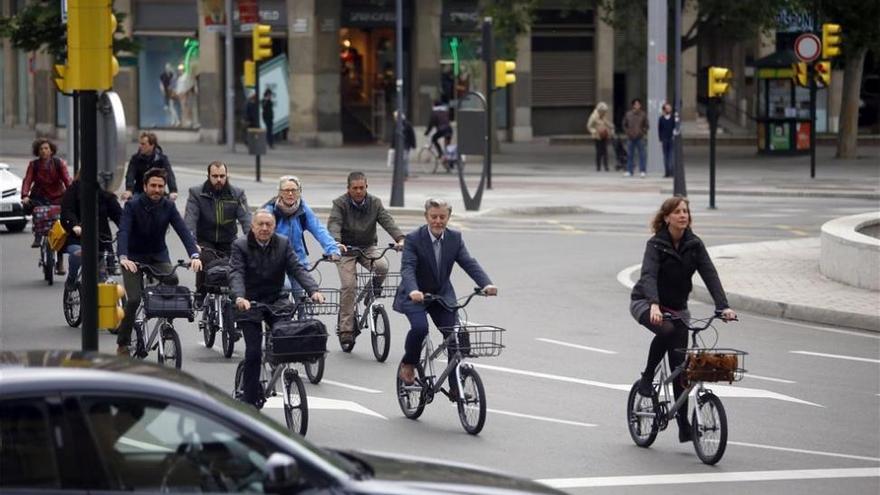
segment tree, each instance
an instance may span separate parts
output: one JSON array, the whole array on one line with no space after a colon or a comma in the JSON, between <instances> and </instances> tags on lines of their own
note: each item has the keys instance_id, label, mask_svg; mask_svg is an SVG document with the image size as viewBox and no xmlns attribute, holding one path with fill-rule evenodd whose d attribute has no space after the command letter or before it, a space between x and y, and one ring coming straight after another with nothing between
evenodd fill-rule
<instances>
[{"instance_id":1,"label":"tree","mask_svg":"<svg viewBox=\"0 0 880 495\"><path fill-rule=\"evenodd\" d=\"M7 38L11 40L13 47L27 51L45 51L54 57L56 61L61 62L66 59L66 27L61 21L61 0L42 0L29 3L16 15L0 19L0 38ZM114 53L127 52L136 53L139 48L137 42L125 36L122 27L122 22L125 18L126 14L114 11L118 23L114 40Z\"/></svg>"},{"instance_id":2,"label":"tree","mask_svg":"<svg viewBox=\"0 0 880 495\"><path fill-rule=\"evenodd\" d=\"M855 158L857 154L858 112L865 59L869 50L876 54L880 49L880 32L877 28L877 22L880 17L880 0L836 0L832 2L822 2L823 22L832 22L842 25L842 49L844 69L842 103L838 133L837 154L838 158Z\"/></svg>"},{"instance_id":3,"label":"tree","mask_svg":"<svg viewBox=\"0 0 880 495\"><path fill-rule=\"evenodd\" d=\"M482 15L492 17L496 51L495 56L499 59L516 59L516 38L530 29L534 19L534 12L538 4L538 0L494 0L486 4L482 10Z\"/></svg>"}]
</instances>

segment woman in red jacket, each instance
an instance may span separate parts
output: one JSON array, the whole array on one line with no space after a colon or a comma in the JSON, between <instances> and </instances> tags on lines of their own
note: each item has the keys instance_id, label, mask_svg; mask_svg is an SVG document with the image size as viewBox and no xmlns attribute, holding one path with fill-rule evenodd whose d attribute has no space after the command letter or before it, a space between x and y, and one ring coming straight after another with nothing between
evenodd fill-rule
<instances>
[{"instance_id":1,"label":"woman in red jacket","mask_svg":"<svg viewBox=\"0 0 880 495\"><path fill-rule=\"evenodd\" d=\"M65 192L72 182L65 161L55 156L57 149L56 145L45 138L37 138L32 145L32 152L37 158L29 163L21 190L22 204L26 213L30 214L35 206L60 205ZM64 275L63 257L59 254L56 266L56 274ZM40 247L41 236L35 233L32 248Z\"/></svg>"}]
</instances>

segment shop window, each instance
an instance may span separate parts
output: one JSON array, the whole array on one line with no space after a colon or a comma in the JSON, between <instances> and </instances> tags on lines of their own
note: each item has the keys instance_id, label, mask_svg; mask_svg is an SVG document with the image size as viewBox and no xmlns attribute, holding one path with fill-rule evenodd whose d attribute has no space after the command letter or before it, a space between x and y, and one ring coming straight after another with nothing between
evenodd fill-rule
<instances>
[{"instance_id":1,"label":"shop window","mask_svg":"<svg viewBox=\"0 0 880 495\"><path fill-rule=\"evenodd\" d=\"M139 97L139 127L144 128L173 128L196 129L200 126L197 101L198 89L198 52L197 41L190 38L174 37L145 36L137 38L141 45L138 57Z\"/></svg>"}]
</instances>

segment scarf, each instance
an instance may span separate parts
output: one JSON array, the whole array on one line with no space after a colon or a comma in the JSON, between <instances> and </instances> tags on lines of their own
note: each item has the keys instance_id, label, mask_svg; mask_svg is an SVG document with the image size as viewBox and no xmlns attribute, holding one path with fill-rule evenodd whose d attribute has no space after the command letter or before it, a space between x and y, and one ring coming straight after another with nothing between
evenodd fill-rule
<instances>
[{"instance_id":1,"label":"scarf","mask_svg":"<svg viewBox=\"0 0 880 495\"><path fill-rule=\"evenodd\" d=\"M292 206L288 206L283 202L281 198L277 198L275 202L275 208L285 217L290 217L299 209L301 201L298 198Z\"/></svg>"}]
</instances>

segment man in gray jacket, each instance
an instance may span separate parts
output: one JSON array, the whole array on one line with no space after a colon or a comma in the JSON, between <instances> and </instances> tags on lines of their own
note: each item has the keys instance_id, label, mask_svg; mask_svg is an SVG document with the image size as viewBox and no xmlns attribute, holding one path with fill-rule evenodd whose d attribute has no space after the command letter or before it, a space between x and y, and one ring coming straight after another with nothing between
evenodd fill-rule
<instances>
[{"instance_id":1,"label":"man in gray jacket","mask_svg":"<svg viewBox=\"0 0 880 495\"><path fill-rule=\"evenodd\" d=\"M355 325L353 314L357 287L356 262L374 272L373 287L381 287L388 270L388 262L383 258L372 261L368 258L376 258L380 251L377 247L377 224L381 225L397 244L397 250L402 248L405 236L378 197L367 193L367 179L362 172L355 171L350 173L347 179L347 192L333 201L332 208L328 222L328 230L339 246L343 256L337 266L340 279L340 305L338 334L342 344L353 344ZM358 247L359 251L346 255L346 246Z\"/></svg>"},{"instance_id":2,"label":"man in gray jacket","mask_svg":"<svg viewBox=\"0 0 880 495\"><path fill-rule=\"evenodd\" d=\"M646 151L645 136L647 135L648 127L647 115L642 109L641 99L635 98L631 104L631 110L626 113L623 122L623 127L628 138L627 172L623 176L628 177L633 176L633 168L634 152L637 150L639 154L640 177L645 177L646 173Z\"/></svg>"},{"instance_id":3,"label":"man in gray jacket","mask_svg":"<svg viewBox=\"0 0 880 495\"><path fill-rule=\"evenodd\" d=\"M190 188L184 218L185 223L202 251L199 255L206 266L212 263L215 259L229 256L232 243L237 237L236 221L240 224L242 233L246 234L251 226L251 215L244 191L230 184L227 165L219 160L208 164L208 178L203 184ZM197 303L201 303L203 294L204 272L199 272L196 277Z\"/></svg>"}]
</instances>

